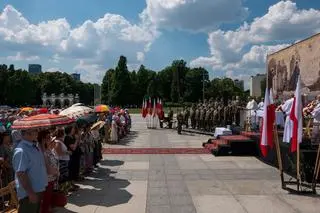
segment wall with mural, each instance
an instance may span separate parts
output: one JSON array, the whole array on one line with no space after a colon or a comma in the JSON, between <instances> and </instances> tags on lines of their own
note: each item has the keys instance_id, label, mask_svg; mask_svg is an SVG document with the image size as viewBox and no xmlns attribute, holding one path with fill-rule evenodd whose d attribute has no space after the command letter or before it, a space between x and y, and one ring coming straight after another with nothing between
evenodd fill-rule
<instances>
[{"instance_id":1,"label":"wall with mural","mask_svg":"<svg viewBox=\"0 0 320 213\"><path fill-rule=\"evenodd\" d=\"M282 96L287 96L295 90L298 75L300 72L302 84L302 92L307 95L311 98L315 96L320 93L320 34L317 34L307 39L302 41L301 41L291 46L272 54L268 55L267 60L267 77L268 87L273 89L273 93Z\"/></svg>"}]
</instances>

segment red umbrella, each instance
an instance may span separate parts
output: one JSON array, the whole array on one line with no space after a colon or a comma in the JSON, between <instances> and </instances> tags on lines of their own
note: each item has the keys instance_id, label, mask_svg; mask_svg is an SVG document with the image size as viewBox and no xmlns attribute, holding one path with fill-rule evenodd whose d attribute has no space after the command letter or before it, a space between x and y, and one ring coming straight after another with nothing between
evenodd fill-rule
<instances>
[{"instance_id":1,"label":"red umbrella","mask_svg":"<svg viewBox=\"0 0 320 213\"><path fill-rule=\"evenodd\" d=\"M25 129L36 128L47 127L51 127L59 125L67 125L72 123L76 121L75 120L67 117L68 116L64 116L52 114L41 114L33 116L32 116L14 121L12 127L14 129Z\"/></svg>"},{"instance_id":2,"label":"red umbrella","mask_svg":"<svg viewBox=\"0 0 320 213\"><path fill-rule=\"evenodd\" d=\"M37 113L42 114L48 113L48 109L46 108L39 108L38 110L37 108Z\"/></svg>"}]
</instances>

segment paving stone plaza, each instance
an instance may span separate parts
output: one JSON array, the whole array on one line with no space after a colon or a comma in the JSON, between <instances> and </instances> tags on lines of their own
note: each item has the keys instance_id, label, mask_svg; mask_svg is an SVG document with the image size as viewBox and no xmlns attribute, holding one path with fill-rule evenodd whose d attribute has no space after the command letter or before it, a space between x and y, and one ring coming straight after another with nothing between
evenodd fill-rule
<instances>
[{"instance_id":1,"label":"paving stone plaza","mask_svg":"<svg viewBox=\"0 0 320 213\"><path fill-rule=\"evenodd\" d=\"M107 154L96 172L80 184L80 190L69 197L66 209L59 209L54 212L63 213L73 212L94 213L207 213L215 212L220 213L298 213L320 213L320 198L316 196L306 196L290 194L286 191L281 189L279 174L276 169L265 164L254 157L216 157L210 154ZM201 148L203 142L208 141L208 136L194 135L178 135L175 130L160 129L152 130L146 128L146 124L139 115L132 115L133 125L131 134L116 145L105 145L106 148Z\"/></svg>"}]
</instances>

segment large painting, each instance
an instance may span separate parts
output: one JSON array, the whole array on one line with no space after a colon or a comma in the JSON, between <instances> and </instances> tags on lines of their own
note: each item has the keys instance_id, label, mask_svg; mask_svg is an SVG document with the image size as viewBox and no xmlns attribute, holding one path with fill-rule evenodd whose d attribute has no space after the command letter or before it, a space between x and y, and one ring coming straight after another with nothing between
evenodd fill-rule
<instances>
[{"instance_id":1,"label":"large painting","mask_svg":"<svg viewBox=\"0 0 320 213\"><path fill-rule=\"evenodd\" d=\"M305 40L299 42L291 46L272 54L268 55L267 60L267 75L268 87L273 89L273 93L278 95L281 97L287 97L290 93L294 92L299 74L301 75L302 87L302 92L310 98L314 97L318 94L320 94L320 33Z\"/></svg>"}]
</instances>

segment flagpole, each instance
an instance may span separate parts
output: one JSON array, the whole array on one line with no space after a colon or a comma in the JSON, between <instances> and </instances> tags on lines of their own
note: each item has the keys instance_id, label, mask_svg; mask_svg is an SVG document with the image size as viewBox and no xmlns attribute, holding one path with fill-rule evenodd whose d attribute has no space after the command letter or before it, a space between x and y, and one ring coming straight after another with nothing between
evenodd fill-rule
<instances>
[{"instance_id":1,"label":"flagpole","mask_svg":"<svg viewBox=\"0 0 320 213\"><path fill-rule=\"evenodd\" d=\"M312 185L312 189L315 193L315 190L319 174L320 166L320 145L318 145L318 148L316 160L314 170L314 172Z\"/></svg>"},{"instance_id":2,"label":"flagpole","mask_svg":"<svg viewBox=\"0 0 320 213\"><path fill-rule=\"evenodd\" d=\"M280 172L281 184L283 189L287 188L286 187L284 180L283 169L282 158L281 153L279 140L278 136L278 132L276 124L274 122L274 137L276 149L278 163L278 167Z\"/></svg>"},{"instance_id":3,"label":"flagpole","mask_svg":"<svg viewBox=\"0 0 320 213\"><path fill-rule=\"evenodd\" d=\"M298 141L297 148L297 189L299 192L301 182L300 171L300 144Z\"/></svg>"}]
</instances>

